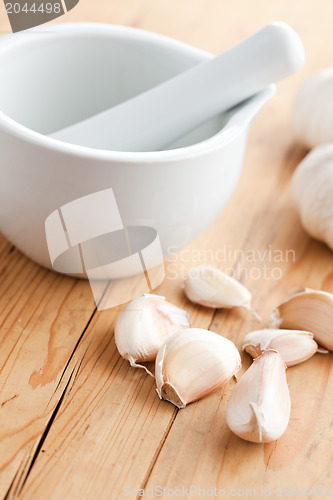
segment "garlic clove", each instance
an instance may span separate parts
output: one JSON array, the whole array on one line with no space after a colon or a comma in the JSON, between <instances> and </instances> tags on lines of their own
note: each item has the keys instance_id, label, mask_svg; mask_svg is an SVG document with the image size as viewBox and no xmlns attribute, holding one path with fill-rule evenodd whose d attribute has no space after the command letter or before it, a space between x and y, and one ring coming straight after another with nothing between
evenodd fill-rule
<instances>
[{"instance_id":1,"label":"garlic clove","mask_svg":"<svg viewBox=\"0 0 333 500\"><path fill-rule=\"evenodd\" d=\"M233 342L217 334L207 330L192 328L178 332L167 339L160 349L156 358L155 373L158 394L160 398L169 401L179 408L184 408L187 404L200 399L213 392L225 384L241 368L241 361L239 352Z\"/></svg>"},{"instance_id":2,"label":"garlic clove","mask_svg":"<svg viewBox=\"0 0 333 500\"><path fill-rule=\"evenodd\" d=\"M333 67L331 67L320 71L310 76L302 83L296 95L292 116L292 125L298 140L305 145L310 148L323 144L333 142Z\"/></svg>"},{"instance_id":3,"label":"garlic clove","mask_svg":"<svg viewBox=\"0 0 333 500\"><path fill-rule=\"evenodd\" d=\"M314 335L314 339L322 346L332 351L333 349L333 295L327 292L321 291L309 290L297 294L279 306L271 315L270 326L274 328L282 327L283 328L303 330L309 331Z\"/></svg>"},{"instance_id":4,"label":"garlic clove","mask_svg":"<svg viewBox=\"0 0 333 500\"><path fill-rule=\"evenodd\" d=\"M278 352L271 350L265 350L252 364L233 389L227 407L226 416L229 427L236 435L245 440L260 443L267 443L276 440L282 436L288 426L290 415L290 398L286 375L286 367Z\"/></svg>"},{"instance_id":5,"label":"garlic clove","mask_svg":"<svg viewBox=\"0 0 333 500\"><path fill-rule=\"evenodd\" d=\"M299 214L302 225L307 232L313 237L324 242L333 250L333 206L332 202L333 196L333 144L329 143L316 148L307 155L298 166L293 175L291 183L291 195L295 206Z\"/></svg>"},{"instance_id":6,"label":"garlic clove","mask_svg":"<svg viewBox=\"0 0 333 500\"><path fill-rule=\"evenodd\" d=\"M244 307L250 309L251 307L251 293L243 285L233 278L219 270L210 266L204 265L190 270L184 284L184 290L188 299L193 302L207 307L218 308Z\"/></svg>"},{"instance_id":7,"label":"garlic clove","mask_svg":"<svg viewBox=\"0 0 333 500\"><path fill-rule=\"evenodd\" d=\"M131 366L143 368L152 376L151 372L144 366L137 363L151 361L155 360L158 351L160 347L167 338L179 330L190 327L187 312L167 302L164 297L151 294L146 294L134 300L125 306L120 312L117 319L115 327L115 340L119 353L130 362Z\"/></svg>"},{"instance_id":8,"label":"garlic clove","mask_svg":"<svg viewBox=\"0 0 333 500\"><path fill-rule=\"evenodd\" d=\"M278 351L287 367L293 366L305 361L314 355L317 351L318 347L317 343L313 339L313 334L307 331L275 329L264 329L262 330L252 331L245 336L242 349L249 353L253 358L257 358L267 349L272 349Z\"/></svg>"}]
</instances>

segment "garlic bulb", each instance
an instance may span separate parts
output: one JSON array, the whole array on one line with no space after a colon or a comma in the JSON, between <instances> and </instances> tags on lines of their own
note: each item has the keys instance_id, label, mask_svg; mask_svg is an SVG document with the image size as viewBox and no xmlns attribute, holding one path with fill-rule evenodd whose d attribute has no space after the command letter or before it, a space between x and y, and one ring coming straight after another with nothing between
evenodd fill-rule
<instances>
[{"instance_id":1,"label":"garlic bulb","mask_svg":"<svg viewBox=\"0 0 333 500\"><path fill-rule=\"evenodd\" d=\"M176 332L191 326L186 312L183 310L167 302L164 297L151 294L146 294L134 300L125 306L120 312L117 319L115 327L115 340L119 353L130 362L131 366L143 368L152 376L151 372L145 367L136 363L151 361L155 360L159 348L168 337Z\"/></svg>"},{"instance_id":2,"label":"garlic bulb","mask_svg":"<svg viewBox=\"0 0 333 500\"><path fill-rule=\"evenodd\" d=\"M284 328L305 330L310 332L314 335L314 339L322 346L332 351L333 349L333 295L327 292L307 289L306 291L297 294L279 306L271 315L270 326L275 329L280 326Z\"/></svg>"},{"instance_id":3,"label":"garlic bulb","mask_svg":"<svg viewBox=\"0 0 333 500\"><path fill-rule=\"evenodd\" d=\"M296 96L294 105L292 121L293 127L298 140L310 148L333 141L333 68L329 68L325 70L313 75L302 84Z\"/></svg>"},{"instance_id":4,"label":"garlic bulb","mask_svg":"<svg viewBox=\"0 0 333 500\"><path fill-rule=\"evenodd\" d=\"M188 299L193 302L207 307L218 308L229 308L241 306L247 308L251 308L251 293L241 284L236 280L219 270L215 268L205 265L201 266L190 270L184 284L184 290Z\"/></svg>"},{"instance_id":5,"label":"garlic bulb","mask_svg":"<svg viewBox=\"0 0 333 500\"><path fill-rule=\"evenodd\" d=\"M290 414L290 397L287 382L285 365L281 357L276 351L266 350L261 356L256 359L233 389L227 407L226 416L229 427L235 434L245 440L260 443L266 443L276 440L282 436L288 426Z\"/></svg>"},{"instance_id":6,"label":"garlic bulb","mask_svg":"<svg viewBox=\"0 0 333 500\"><path fill-rule=\"evenodd\" d=\"M247 352L254 358L256 358L262 354L265 350L270 349L278 351L287 367L293 366L302 362L313 356L317 351L318 347L317 343L313 340L313 334L307 331L275 329L262 329L264 330L252 331L246 335L243 341L243 349Z\"/></svg>"},{"instance_id":7,"label":"garlic bulb","mask_svg":"<svg viewBox=\"0 0 333 500\"><path fill-rule=\"evenodd\" d=\"M207 330L193 328L180 331L167 339L160 349L156 359L155 374L158 394L160 398L170 401L179 408L183 408L188 404L201 398L213 392L225 384L241 368L241 361L239 353L233 342L217 334Z\"/></svg>"},{"instance_id":8,"label":"garlic bulb","mask_svg":"<svg viewBox=\"0 0 333 500\"><path fill-rule=\"evenodd\" d=\"M317 239L325 242L333 251L333 148L333 144L326 144L311 151L299 165L296 170L293 176L291 185L292 199L299 213L303 227L312 236ZM333 116L332 118L332 127L333 125Z\"/></svg>"}]
</instances>

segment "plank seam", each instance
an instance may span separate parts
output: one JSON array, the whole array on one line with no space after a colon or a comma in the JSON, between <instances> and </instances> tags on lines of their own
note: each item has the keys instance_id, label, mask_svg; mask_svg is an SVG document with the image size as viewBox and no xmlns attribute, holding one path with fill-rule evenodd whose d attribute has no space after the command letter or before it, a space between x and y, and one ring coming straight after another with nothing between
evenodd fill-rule
<instances>
[{"instance_id":1,"label":"plank seam","mask_svg":"<svg viewBox=\"0 0 333 500\"><path fill-rule=\"evenodd\" d=\"M35 451L31 460L29 467L27 471L17 494L20 495L25 484L39 455L49 432L56 417L59 411L66 394L68 388L71 382L73 375L76 370L76 365L73 369L69 379L63 391L55 408L52 413L50 418L40 438Z\"/></svg>"},{"instance_id":2,"label":"plank seam","mask_svg":"<svg viewBox=\"0 0 333 500\"><path fill-rule=\"evenodd\" d=\"M53 394L52 395L50 399L50 401L58 389L62 381L70 363L72 360L78 348L78 347L91 323L93 318L97 312L97 308L95 308L79 338L75 345L73 350L62 372L61 376Z\"/></svg>"},{"instance_id":3,"label":"plank seam","mask_svg":"<svg viewBox=\"0 0 333 500\"><path fill-rule=\"evenodd\" d=\"M160 454L168 437L178 414L179 410L178 408L175 408L175 410L164 435L154 456L151 462L151 464L147 472L142 484L141 489L145 490L150 477L153 470L158 460ZM142 496L138 495L137 500L141 500Z\"/></svg>"},{"instance_id":4,"label":"plank seam","mask_svg":"<svg viewBox=\"0 0 333 500\"><path fill-rule=\"evenodd\" d=\"M74 383L82 364L84 358L87 352L87 349L79 363L76 363L64 388L54 410L53 411L51 416L47 423L45 428L41 435L34 453L31 459L29 458L23 468L22 464L15 474L3 500L7 500L12 499L20 495L25 484L39 455L44 443L63 402L72 379ZM47 408L60 386L60 385L84 335L89 327L94 316L98 308L95 308L88 321L73 349L71 354L63 370L59 381L46 407ZM21 468L20 478L17 479ZM73 375L75 372L74 378L73 380ZM27 472L24 470L28 468Z\"/></svg>"}]
</instances>

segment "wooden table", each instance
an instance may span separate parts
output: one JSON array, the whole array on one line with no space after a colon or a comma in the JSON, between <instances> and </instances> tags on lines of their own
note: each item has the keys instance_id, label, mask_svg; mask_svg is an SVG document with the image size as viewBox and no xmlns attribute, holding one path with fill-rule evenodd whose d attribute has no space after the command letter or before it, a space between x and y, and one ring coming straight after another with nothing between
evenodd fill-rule
<instances>
[{"instance_id":1,"label":"wooden table","mask_svg":"<svg viewBox=\"0 0 333 500\"><path fill-rule=\"evenodd\" d=\"M101 499L138 498L141 488L165 488L176 495L192 486L192 498L204 497L203 489L218 488L228 496L262 496L262 488L273 496L288 496L290 486L292 498L320 498L320 490L311 490L312 486L326 488L322 499L327 497L333 482L333 384L332 355L317 355L302 365L287 370L292 403L291 420L285 435L275 443L264 445L251 444L236 438L227 428L225 418L226 405L233 383L212 395L179 411L172 404L158 400L153 379L140 370L133 369L118 355L113 338L114 310L96 312L88 282L55 275L32 263L2 237L0 245L0 498L49 499ZM327 247L309 238L302 229L291 203L288 189L291 175L305 152L295 141L290 127L290 112L295 90L307 74L333 63L333 2L328 0L81 0L79 4L61 20L107 22L138 27L168 35L215 53L221 52L271 21L282 20L290 23L304 39L308 62L299 74L279 84L277 96L266 107L251 130L242 178L231 201L214 225L166 267L169 278L155 291L188 310L193 324L227 336L240 347L245 333L259 325L252 316L240 311L217 311L194 307L185 300L181 290L181 279L186 270L200 262L232 270L253 293L254 305L265 321L273 307L303 285L333 291L333 257ZM0 27L2 34L10 28L1 4ZM249 357L243 354L243 369L250 365ZM178 278L172 280L176 268Z\"/></svg>"}]
</instances>

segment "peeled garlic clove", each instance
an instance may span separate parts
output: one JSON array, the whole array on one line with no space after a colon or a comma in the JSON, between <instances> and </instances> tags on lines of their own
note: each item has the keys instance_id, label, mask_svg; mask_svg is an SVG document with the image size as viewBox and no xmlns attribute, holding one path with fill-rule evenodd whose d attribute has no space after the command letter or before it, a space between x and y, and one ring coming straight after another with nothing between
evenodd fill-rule
<instances>
[{"instance_id":1,"label":"peeled garlic clove","mask_svg":"<svg viewBox=\"0 0 333 500\"><path fill-rule=\"evenodd\" d=\"M288 426L290 414L290 398L286 376L286 367L281 357L276 351L266 350L261 356L256 359L233 389L227 407L226 416L229 427L235 434L245 440L260 443L267 443L276 440L282 436Z\"/></svg>"},{"instance_id":2,"label":"peeled garlic clove","mask_svg":"<svg viewBox=\"0 0 333 500\"><path fill-rule=\"evenodd\" d=\"M297 93L294 105L292 123L296 136L301 142L310 148L326 143L333 142L333 67L319 72L311 76L303 82Z\"/></svg>"},{"instance_id":3,"label":"peeled garlic clove","mask_svg":"<svg viewBox=\"0 0 333 500\"><path fill-rule=\"evenodd\" d=\"M241 361L239 353L233 342L217 334L207 330L193 328L180 331L167 339L160 349L156 358L155 373L158 394L160 398L169 401L179 408L183 408L188 404L201 398L213 392L225 384L241 368Z\"/></svg>"},{"instance_id":4,"label":"peeled garlic clove","mask_svg":"<svg viewBox=\"0 0 333 500\"><path fill-rule=\"evenodd\" d=\"M317 343L313 340L313 334L307 331L275 329L264 329L251 332L246 335L243 341L243 347L242 349L249 353L253 358L257 358L259 356L267 349L272 349L278 351L287 367L293 366L302 362L313 356L317 351L318 347Z\"/></svg>"},{"instance_id":5,"label":"peeled garlic clove","mask_svg":"<svg viewBox=\"0 0 333 500\"><path fill-rule=\"evenodd\" d=\"M272 313L270 324L274 329L280 326L283 328L305 330L310 332L314 335L314 339L322 346L332 351L333 349L333 295L327 292L311 290L307 290L297 294L290 299L283 303Z\"/></svg>"},{"instance_id":6,"label":"peeled garlic clove","mask_svg":"<svg viewBox=\"0 0 333 500\"><path fill-rule=\"evenodd\" d=\"M219 270L209 266L204 265L199 267L191 269L184 283L184 290L188 299L193 302L207 307L218 308L244 307L250 309L251 305L251 293L241 284L236 280Z\"/></svg>"},{"instance_id":7,"label":"peeled garlic clove","mask_svg":"<svg viewBox=\"0 0 333 500\"><path fill-rule=\"evenodd\" d=\"M302 225L307 232L313 237L324 242L333 250L333 144L331 143L316 148L308 154L298 166L293 176L291 184L291 193L294 204L299 214Z\"/></svg>"},{"instance_id":8,"label":"peeled garlic clove","mask_svg":"<svg viewBox=\"0 0 333 500\"><path fill-rule=\"evenodd\" d=\"M136 363L146 362L155 360L158 351L160 347L167 338L179 330L190 327L190 324L187 313L183 310L167 302L164 297L150 294L147 294L134 300L124 307L120 312L117 319L115 327L115 340L119 353L130 362L131 366L143 368L151 375L153 375L143 366Z\"/></svg>"}]
</instances>

